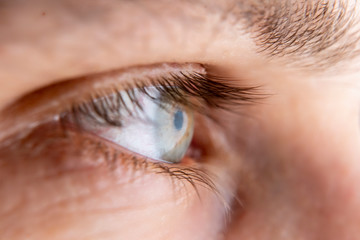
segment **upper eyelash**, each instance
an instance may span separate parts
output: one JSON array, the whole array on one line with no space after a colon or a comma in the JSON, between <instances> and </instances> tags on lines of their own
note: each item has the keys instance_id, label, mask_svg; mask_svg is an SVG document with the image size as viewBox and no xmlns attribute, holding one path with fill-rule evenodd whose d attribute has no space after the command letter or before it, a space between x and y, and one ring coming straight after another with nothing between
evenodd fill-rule
<instances>
[{"instance_id":1,"label":"upper eyelash","mask_svg":"<svg viewBox=\"0 0 360 240\"><path fill-rule=\"evenodd\" d=\"M151 85L156 87L159 92L161 92L166 101L175 103L194 108L197 110L204 110L204 108L218 108L231 110L228 108L234 105L239 105L253 103L260 99L259 95L257 92L258 87L243 87L233 86L229 83L229 79L223 78L213 75L198 73L197 72L189 73L180 71L179 74L171 73L169 77L162 77L159 79L150 79ZM144 89L145 93L147 85L136 84L136 87L140 89Z\"/></svg>"},{"instance_id":2,"label":"upper eyelash","mask_svg":"<svg viewBox=\"0 0 360 240\"><path fill-rule=\"evenodd\" d=\"M128 109L127 105L123 99L123 93L137 106L137 110L142 111L142 107L135 95L135 90L142 92L162 107L167 107L163 104L170 104L179 105L190 108L206 115L206 110L213 108L231 110L231 106L253 103L261 98L257 91L258 87L239 87L230 85L227 79L222 78L211 75L198 73L186 73L180 71L178 74L172 73L165 77L150 78L145 81L136 81L133 85L127 84L125 89L120 91L114 87L111 92L104 95L96 95L86 102L73 105L71 111L76 121L78 111L84 113L95 120L99 123L109 124L113 126L121 126L121 120L120 109L125 109L131 115L136 114ZM161 99L157 99L148 91L149 87L155 88L161 95ZM114 118L110 116L117 116Z\"/></svg>"},{"instance_id":3,"label":"upper eyelash","mask_svg":"<svg viewBox=\"0 0 360 240\"><path fill-rule=\"evenodd\" d=\"M191 97L195 97L206 106L212 108L219 108L228 109L229 106L240 104L246 104L255 101L258 97L256 93L257 87L241 87L233 86L228 83L230 79L221 78L213 75L197 73L187 74L183 72L180 72L180 76L171 73L172 79L163 79L169 89L175 91L179 89L185 94L179 96ZM186 100L187 99L181 98L172 99L176 101ZM175 82L175 85L170 83ZM173 96L169 96L170 99ZM182 101L185 103L187 101Z\"/></svg>"}]
</instances>

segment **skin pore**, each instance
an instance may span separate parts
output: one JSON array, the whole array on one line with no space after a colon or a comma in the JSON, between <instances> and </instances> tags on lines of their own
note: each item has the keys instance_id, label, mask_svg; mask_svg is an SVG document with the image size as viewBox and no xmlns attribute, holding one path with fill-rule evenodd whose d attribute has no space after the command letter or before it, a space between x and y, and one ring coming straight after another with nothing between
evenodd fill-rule
<instances>
[{"instance_id":1,"label":"skin pore","mask_svg":"<svg viewBox=\"0 0 360 240\"><path fill-rule=\"evenodd\" d=\"M358 54L359 50L359 2L347 0L280 1L274 0L260 1L240 0L212 1L126 0L94 1L1 0L0 6L0 165L0 239L221 239L356 239L360 233L360 191L358 183L360 179L360 133L359 129L360 103ZM180 72L190 64L200 64L199 69L239 87L256 88L257 99L253 103L232 105L230 111L210 109L211 118L198 114L195 126L195 140L201 151L200 158L175 165L155 165L146 160L136 161L113 144L92 135L76 131L63 131L61 123L51 116L62 113L61 106L70 104L69 96L81 98L86 93L92 91L83 78L89 76L100 76L119 70L130 74L127 80L132 83L141 81L144 67L158 72L171 70L161 67L163 63L175 63ZM25 101L27 107L20 107L25 96L38 101L36 106ZM199 169L206 172L206 177L182 179L194 175ZM96 86L107 87L105 81L95 78ZM44 115L38 113L39 106L47 109ZM36 91L45 88L41 95Z\"/></svg>"}]
</instances>

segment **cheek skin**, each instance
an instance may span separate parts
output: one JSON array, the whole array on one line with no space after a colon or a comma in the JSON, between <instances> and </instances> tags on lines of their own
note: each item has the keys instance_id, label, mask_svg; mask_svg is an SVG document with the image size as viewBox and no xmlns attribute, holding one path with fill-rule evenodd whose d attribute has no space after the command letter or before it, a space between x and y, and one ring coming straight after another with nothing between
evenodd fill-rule
<instances>
[{"instance_id":1,"label":"cheek skin","mask_svg":"<svg viewBox=\"0 0 360 240\"><path fill-rule=\"evenodd\" d=\"M56 129L52 128L52 139L44 136L45 129L41 129L43 139L48 139L40 145L34 141L21 146L31 147L32 152L20 151L15 142L12 147L0 148L0 195L7 198L0 198L0 230L3 239L68 239L147 239L214 239L221 230L224 216L224 205L215 194L201 186L197 187L198 192L186 181L175 180L164 174L157 174L142 167L135 169L134 164L130 164L120 157L117 161L104 158L105 152L110 156L113 152L105 147L82 138L63 141L63 137L57 135Z\"/></svg>"}]
</instances>

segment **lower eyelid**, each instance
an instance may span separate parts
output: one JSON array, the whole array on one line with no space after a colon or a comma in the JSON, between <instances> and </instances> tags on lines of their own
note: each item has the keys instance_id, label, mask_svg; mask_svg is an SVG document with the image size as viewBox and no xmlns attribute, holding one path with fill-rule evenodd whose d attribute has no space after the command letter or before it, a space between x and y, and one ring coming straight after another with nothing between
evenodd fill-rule
<instances>
[{"instance_id":1,"label":"lower eyelid","mask_svg":"<svg viewBox=\"0 0 360 240\"><path fill-rule=\"evenodd\" d=\"M72 202L89 202L92 207L90 211L99 211L112 209L121 207L122 208L130 206L134 208L141 207L145 202L149 203L149 193L145 188L152 189L152 193L157 192L150 197L154 202L163 198L171 200L172 194L171 182L165 176L161 177L134 165L135 164L118 163L112 168L112 164L108 162L101 162L94 165L94 158L90 159L84 156L72 156L71 153L64 153L59 145L62 140L55 140L54 142L45 146L52 147L53 151L48 149L43 148L39 153L30 157L26 149L21 153L14 153L12 158L8 155L7 161L13 161L6 164L1 164L0 175L0 181L12 181L12 187L26 199L21 203L13 199L17 195L9 195L12 200L11 205L18 206L18 208L36 213L55 208L60 204L62 213L69 211L66 206L73 206ZM120 198L115 202L111 202L102 195L118 197L131 192L131 196L127 198ZM75 209L80 212L89 210L82 204ZM70 149L73 144L70 142L62 146ZM92 199L99 198L96 205L91 204ZM104 159L104 155L99 157ZM25 141L33 141L29 139ZM59 149L55 149L56 145Z\"/></svg>"},{"instance_id":2,"label":"lower eyelid","mask_svg":"<svg viewBox=\"0 0 360 240\"><path fill-rule=\"evenodd\" d=\"M4 156L8 156L8 162L12 159L19 159L15 162L21 164L20 169L26 169L26 174L29 179L39 179L50 178L66 175L75 175L81 172L97 172L98 170L104 174L114 177L123 182L130 182L135 180L135 178L142 178L154 174L170 178L171 180L177 180L181 184L185 183L196 187L203 186L216 192L215 179L209 175L210 174L201 168L201 164L194 165L190 158L184 166L178 164L176 165L153 162L143 159L125 151L121 151L114 146L90 135L79 132L73 129L66 129L60 122L52 121L37 127L29 134L24 138L17 139L13 144L13 150L7 148L5 153L0 147L0 153Z\"/></svg>"},{"instance_id":3,"label":"lower eyelid","mask_svg":"<svg viewBox=\"0 0 360 240\"><path fill-rule=\"evenodd\" d=\"M59 122L54 121L39 126L24 138L17 139L12 150L7 149L7 153L14 156L6 159L9 161L15 160L16 164L8 163L11 167L0 169L0 181L16 180L10 186L16 190L15 196L10 196L11 206L10 212L15 209L26 213L30 211L29 215L23 214L30 220L25 220L25 224L29 223L33 217L55 212L50 224L56 223L58 215L63 216L74 214L85 216L94 216L94 221L98 221L100 215L103 219L105 213L118 214L118 220L126 220L126 217L136 213L139 219L151 211L158 214L165 209L169 222L174 219L174 223L178 221L177 216L184 217L180 220L186 221L190 218L203 216L203 212L212 214L225 213L228 208L229 200L225 198L226 194L219 191L217 187L218 179L205 170L201 163L195 164L190 160L185 166L154 163L138 159L132 159L130 155L118 151L109 144L99 139L72 129L67 129ZM2 175L2 170L11 174L15 172L19 175L14 179L14 175ZM25 201L16 199L19 195L25 197ZM0 145L0 156L4 156L2 150ZM204 223L209 219L202 219ZM5 205L9 200L5 199Z\"/></svg>"}]
</instances>

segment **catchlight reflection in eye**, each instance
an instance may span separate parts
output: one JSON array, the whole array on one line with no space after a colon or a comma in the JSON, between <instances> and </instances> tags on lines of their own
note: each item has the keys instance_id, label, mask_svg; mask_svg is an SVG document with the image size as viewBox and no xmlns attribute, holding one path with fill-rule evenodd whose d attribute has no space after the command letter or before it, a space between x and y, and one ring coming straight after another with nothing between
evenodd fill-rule
<instances>
[{"instance_id":1,"label":"catchlight reflection in eye","mask_svg":"<svg viewBox=\"0 0 360 240\"><path fill-rule=\"evenodd\" d=\"M134 89L130 93L126 91L120 91L115 94L92 100L91 104L87 103L80 107L77 116L78 123L82 128L95 135L117 144L122 147L151 159L173 163L177 163L181 161L185 154L193 137L194 123L192 111L186 109L179 105L167 102L156 88L148 87L146 92Z\"/></svg>"}]
</instances>

